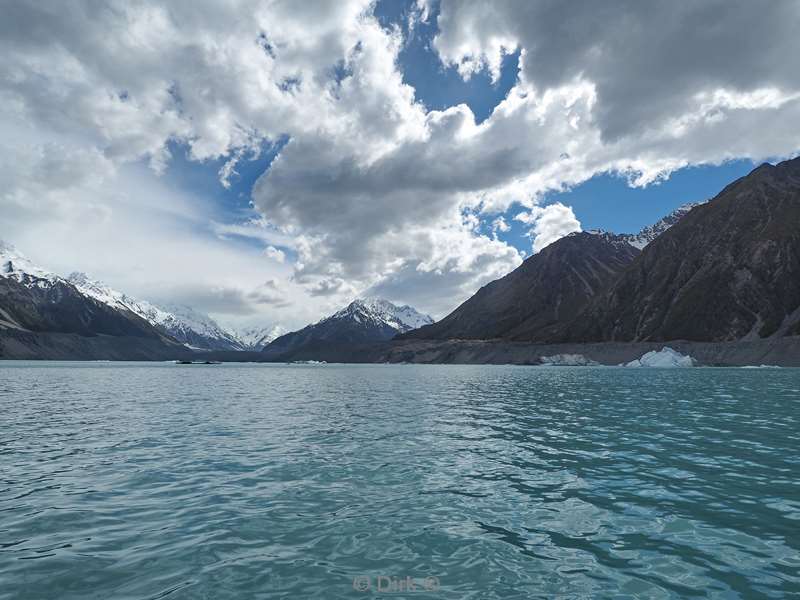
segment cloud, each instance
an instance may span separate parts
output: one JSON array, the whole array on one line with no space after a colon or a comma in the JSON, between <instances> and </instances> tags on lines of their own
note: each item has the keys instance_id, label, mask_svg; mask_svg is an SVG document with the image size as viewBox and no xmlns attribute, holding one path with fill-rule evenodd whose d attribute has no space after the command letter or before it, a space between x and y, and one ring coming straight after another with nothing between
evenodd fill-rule
<instances>
[{"instance_id":1,"label":"cloud","mask_svg":"<svg viewBox=\"0 0 800 600\"><path fill-rule=\"evenodd\" d=\"M315 3L201 0L191 3L73 2L68 10L42 2L16 2L6 8L0 28L0 127L5 137L0 158L0 201L8 236L27 252L104 277L133 292L172 294L217 311L278 313L294 324L313 319L368 289L441 316L484 284L520 264L522 254L496 236L509 228L502 215L513 206L527 217L535 250L581 226L568 206L537 206L547 192L568 189L603 171L623 174L633 186L650 185L683 166L790 155L800 150L800 74L791 59L800 49L798 4L780 1L759 5L745 1L647 4L625 1L571 4L568 13L558 2L502 3L442 0L439 13L420 1L409 19L437 19L440 32L432 44L442 61L467 77L483 68L498 76L504 53L520 51L520 75L509 94L480 125L466 104L427 112L400 72L401 30L380 27L367 0ZM252 191L256 219L223 220L207 198L165 186L158 176L173 167L170 148L186 146L191 160L205 165L213 159L221 187L234 182L238 163L270 141L289 139ZM487 236L477 224L490 223Z\"/></svg>"},{"instance_id":2,"label":"cloud","mask_svg":"<svg viewBox=\"0 0 800 600\"><path fill-rule=\"evenodd\" d=\"M531 226L528 235L533 238L533 252L538 252L550 244L571 233L581 231L581 225L571 208L560 203L556 203L541 207L533 207L530 211L517 214L514 219Z\"/></svg>"},{"instance_id":3,"label":"cloud","mask_svg":"<svg viewBox=\"0 0 800 600\"><path fill-rule=\"evenodd\" d=\"M271 245L266 248L264 252L267 257L280 263L284 263L286 259L286 254L281 250Z\"/></svg>"},{"instance_id":4,"label":"cloud","mask_svg":"<svg viewBox=\"0 0 800 600\"><path fill-rule=\"evenodd\" d=\"M278 307L285 307L290 305L286 288L281 282L275 279L270 279L255 289L246 294L247 299L259 304L263 304Z\"/></svg>"},{"instance_id":5,"label":"cloud","mask_svg":"<svg viewBox=\"0 0 800 600\"><path fill-rule=\"evenodd\" d=\"M262 297L261 292L257 290L247 291L237 287L222 286L184 285L170 288L168 295L155 295L154 300L159 300L168 305L174 303L186 305L201 311L219 315L234 316L248 316L258 313L257 304L276 304L277 296L272 296L267 289L266 296Z\"/></svg>"},{"instance_id":6,"label":"cloud","mask_svg":"<svg viewBox=\"0 0 800 600\"><path fill-rule=\"evenodd\" d=\"M318 279L308 287L308 291L311 296L332 296L352 293L354 290L343 279L337 278Z\"/></svg>"},{"instance_id":7,"label":"cloud","mask_svg":"<svg viewBox=\"0 0 800 600\"><path fill-rule=\"evenodd\" d=\"M495 234L498 232L504 233L509 231L510 227L503 216L500 216L492 221L492 230Z\"/></svg>"},{"instance_id":8,"label":"cloud","mask_svg":"<svg viewBox=\"0 0 800 600\"><path fill-rule=\"evenodd\" d=\"M594 121L606 142L637 135L643 130L660 127L678 115L696 113L703 100L699 97L722 90L724 94L750 93L766 87L790 93L800 90L800 74L788 58L800 54L800 38L795 34L800 26L800 8L796 2L780 1L762 5L743 0L656 4L618 0L601 4L587 0L571 3L568 12L559 1L488 3L477 0L442 0L438 23L441 31L433 44L445 62L457 66L464 76L487 66L496 77L503 54L520 48L524 53L522 67L525 79L542 91L562 87L577 79L593 83L598 95Z\"/></svg>"}]
</instances>

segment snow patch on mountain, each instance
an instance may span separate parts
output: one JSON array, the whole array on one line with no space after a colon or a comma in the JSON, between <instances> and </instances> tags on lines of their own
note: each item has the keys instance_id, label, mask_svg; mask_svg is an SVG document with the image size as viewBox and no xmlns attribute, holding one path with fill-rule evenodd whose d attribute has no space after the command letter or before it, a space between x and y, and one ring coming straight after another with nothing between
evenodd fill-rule
<instances>
[{"instance_id":1,"label":"snow patch on mountain","mask_svg":"<svg viewBox=\"0 0 800 600\"><path fill-rule=\"evenodd\" d=\"M114 289L103 283L88 277L85 273L75 272L68 277L68 281L84 294L116 309L130 311L187 346L196 349L219 350L242 350L243 346L236 336L219 325L210 317L187 306L181 305L158 306L145 300L136 299Z\"/></svg>"},{"instance_id":2,"label":"snow patch on mountain","mask_svg":"<svg viewBox=\"0 0 800 600\"><path fill-rule=\"evenodd\" d=\"M623 234L628 243L641 250L660 235L678 222L691 210L695 207L705 203L706 202L697 202L695 203L688 203L681 206L655 223L645 227L636 234Z\"/></svg>"},{"instance_id":3,"label":"snow patch on mountain","mask_svg":"<svg viewBox=\"0 0 800 600\"><path fill-rule=\"evenodd\" d=\"M92 279L83 272L73 272L66 280L85 295L118 310L127 310L143 318L156 326L168 318L167 312L146 301L136 299L114 289L99 281Z\"/></svg>"},{"instance_id":4,"label":"snow patch on mountain","mask_svg":"<svg viewBox=\"0 0 800 600\"><path fill-rule=\"evenodd\" d=\"M266 327L253 327L241 329L235 332L237 338L246 350L260 351L273 340L287 332L282 325L275 325Z\"/></svg>"},{"instance_id":5,"label":"snow patch on mountain","mask_svg":"<svg viewBox=\"0 0 800 600\"><path fill-rule=\"evenodd\" d=\"M200 348L226 350L240 350L244 349L241 342L234 333L227 330L221 326L211 317L188 306L177 304L168 304L159 308L167 313L167 317L160 325L180 340Z\"/></svg>"},{"instance_id":6,"label":"snow patch on mountain","mask_svg":"<svg viewBox=\"0 0 800 600\"><path fill-rule=\"evenodd\" d=\"M61 277L36 265L12 245L4 242L0 240L0 276L15 280L27 286L48 287L59 281L64 281Z\"/></svg>"},{"instance_id":7,"label":"snow patch on mountain","mask_svg":"<svg viewBox=\"0 0 800 600\"><path fill-rule=\"evenodd\" d=\"M432 318L407 305L398 306L387 300L375 297L365 297L353 301L347 306L321 322L348 317L357 322L362 323L381 324L386 325L401 333L435 322Z\"/></svg>"}]
</instances>

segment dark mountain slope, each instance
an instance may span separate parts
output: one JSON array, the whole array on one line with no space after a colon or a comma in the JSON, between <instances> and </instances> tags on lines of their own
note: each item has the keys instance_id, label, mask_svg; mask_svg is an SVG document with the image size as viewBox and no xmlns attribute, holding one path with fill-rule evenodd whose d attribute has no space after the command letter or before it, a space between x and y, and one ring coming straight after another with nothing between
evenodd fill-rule
<instances>
[{"instance_id":1,"label":"dark mountain slope","mask_svg":"<svg viewBox=\"0 0 800 600\"><path fill-rule=\"evenodd\" d=\"M728 186L709 203L694 208L676 224L650 243L607 292L595 300L577 320L551 337L549 341L663 341L680 339L700 341L725 341L800 333L800 158L774 165L765 164Z\"/></svg>"},{"instance_id":2,"label":"dark mountain slope","mask_svg":"<svg viewBox=\"0 0 800 600\"><path fill-rule=\"evenodd\" d=\"M13 279L0 277L0 319L6 326L37 332L73 333L85 336L101 335L141 337L168 340L148 323L134 314L116 310L82 294L72 285L63 281L44 282L40 285L25 285Z\"/></svg>"},{"instance_id":3,"label":"dark mountain slope","mask_svg":"<svg viewBox=\"0 0 800 600\"><path fill-rule=\"evenodd\" d=\"M184 357L188 352L186 348L158 331L148 323L133 313L115 309L82 294L72 285L60 278L46 279L15 272L13 277L0 275L0 359L113 359L148 360ZM4 265L5 270L10 271L9 265Z\"/></svg>"},{"instance_id":4,"label":"dark mountain slope","mask_svg":"<svg viewBox=\"0 0 800 600\"><path fill-rule=\"evenodd\" d=\"M592 299L607 286L632 262L639 252L621 236L605 233L582 233L569 234L527 259L516 269L504 277L486 285L449 315L437 323L423 327L398 337L402 339L478 339L507 338L517 340L538 341L550 327L572 320Z\"/></svg>"}]
</instances>

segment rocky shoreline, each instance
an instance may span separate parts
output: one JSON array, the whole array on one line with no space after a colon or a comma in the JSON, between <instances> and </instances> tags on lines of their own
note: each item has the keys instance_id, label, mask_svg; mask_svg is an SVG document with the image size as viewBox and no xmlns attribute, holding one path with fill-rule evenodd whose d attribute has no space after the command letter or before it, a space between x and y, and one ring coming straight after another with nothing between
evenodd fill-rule
<instances>
[{"instance_id":1,"label":"rocky shoreline","mask_svg":"<svg viewBox=\"0 0 800 600\"><path fill-rule=\"evenodd\" d=\"M287 353L275 354L261 352L227 351L201 353L203 358L228 362L285 362L309 360L339 363L490 364L539 365L546 364L585 364L618 365L635 360L647 353L668 347L683 355L691 356L700 366L762 366L800 367L800 335L752 341L714 342L669 341L665 342L619 342L544 344L520 342L468 340L401 340L364 344L318 344ZM130 339L123 345L108 336L86 337L64 334L35 334L19 332L15 335L5 332L0 338L0 359L83 360L168 360L198 357L198 353L177 347L173 349L158 348L154 356L153 343L138 339Z\"/></svg>"},{"instance_id":2,"label":"rocky shoreline","mask_svg":"<svg viewBox=\"0 0 800 600\"><path fill-rule=\"evenodd\" d=\"M648 352L655 351L668 347L681 354L691 356L702 366L752 366L769 365L800 368L800 335L755 341L711 342L671 341L667 342L617 342L553 344L534 344L522 342L467 340L396 340L384 343L352 346L318 344L292 353L265 357L268 362L282 362L298 360L315 360L331 362L360 363L474 364L503 364L536 365L548 363L547 357L580 355L590 362L606 365L617 365L637 359ZM229 353L224 359L237 360Z\"/></svg>"}]
</instances>

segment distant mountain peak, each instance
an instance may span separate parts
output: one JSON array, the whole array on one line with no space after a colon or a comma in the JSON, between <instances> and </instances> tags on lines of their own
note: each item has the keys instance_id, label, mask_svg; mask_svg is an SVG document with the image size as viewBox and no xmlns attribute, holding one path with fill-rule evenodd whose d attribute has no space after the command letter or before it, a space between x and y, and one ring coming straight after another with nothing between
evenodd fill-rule
<instances>
[{"instance_id":1,"label":"distant mountain peak","mask_svg":"<svg viewBox=\"0 0 800 600\"><path fill-rule=\"evenodd\" d=\"M385 324L401 333L435 322L430 316L422 313L407 305L399 306L383 298L372 296L365 296L356 299L329 318L341 318L349 315L354 318L364 318L371 319Z\"/></svg>"},{"instance_id":2,"label":"distant mountain peak","mask_svg":"<svg viewBox=\"0 0 800 600\"><path fill-rule=\"evenodd\" d=\"M48 286L61 279L59 276L39 266L34 263L12 245L0 240L0 276L13 279L26 285Z\"/></svg>"},{"instance_id":3,"label":"distant mountain peak","mask_svg":"<svg viewBox=\"0 0 800 600\"><path fill-rule=\"evenodd\" d=\"M355 299L346 306L327 317L300 330L281 335L264 348L265 352L284 355L320 344L335 345L347 345L385 341L397 335L434 322L432 318L407 305L399 306L382 298L370 296Z\"/></svg>"},{"instance_id":4,"label":"distant mountain peak","mask_svg":"<svg viewBox=\"0 0 800 600\"><path fill-rule=\"evenodd\" d=\"M635 234L622 234L628 243L641 250L656 238L674 225L679 221L695 207L703 204L707 201L683 204L673 211L653 224L645 227Z\"/></svg>"},{"instance_id":5,"label":"distant mountain peak","mask_svg":"<svg viewBox=\"0 0 800 600\"><path fill-rule=\"evenodd\" d=\"M287 330L280 324L263 327L249 327L237 329L235 333L237 338L241 343L244 348L248 350L259 351L275 339L284 334Z\"/></svg>"},{"instance_id":6,"label":"distant mountain peak","mask_svg":"<svg viewBox=\"0 0 800 600\"><path fill-rule=\"evenodd\" d=\"M195 349L224 350L240 350L243 346L234 335L220 326L210 317L187 306L178 304L163 306L159 306L145 300L136 299L114 289L104 283L94 279L81 272L73 272L67 280L84 294L102 303L117 309L126 310L140 317L160 330L176 339L188 347Z\"/></svg>"}]
</instances>

